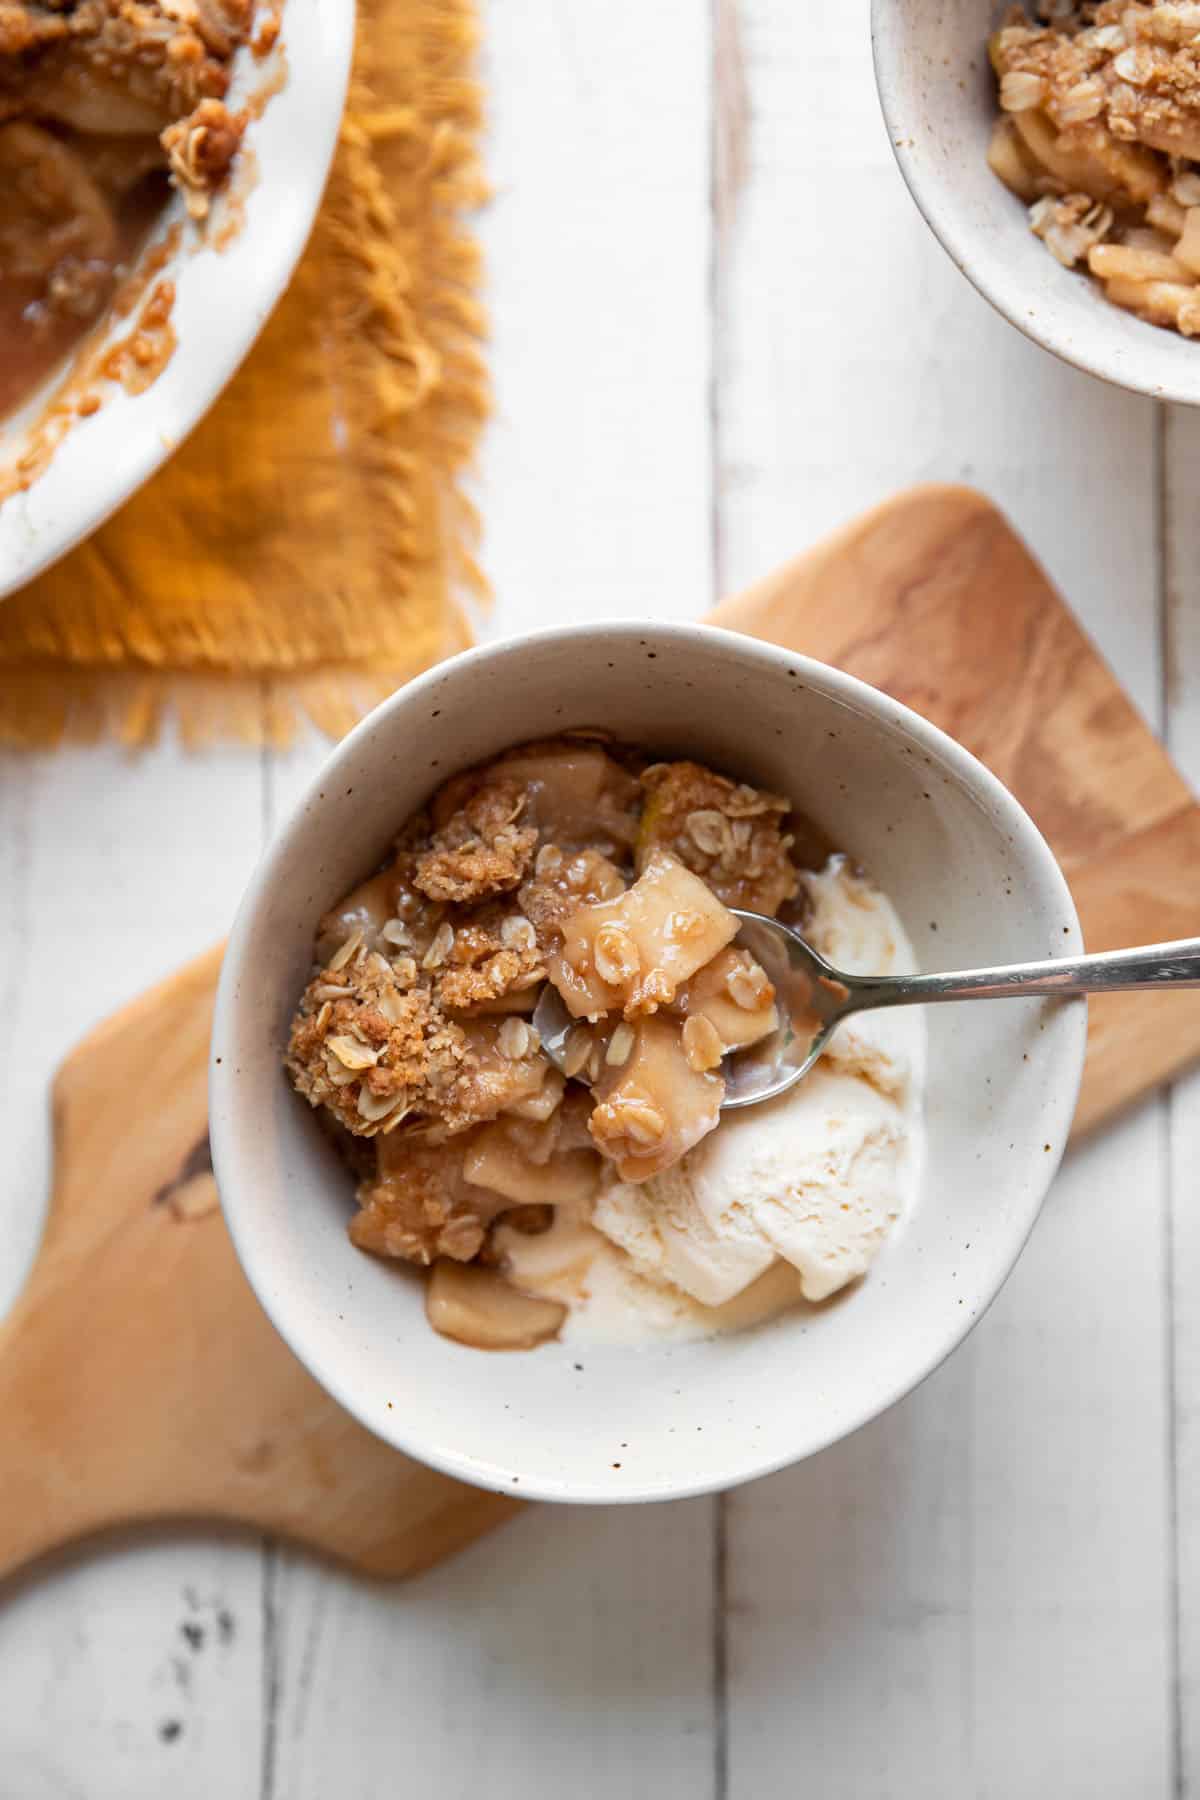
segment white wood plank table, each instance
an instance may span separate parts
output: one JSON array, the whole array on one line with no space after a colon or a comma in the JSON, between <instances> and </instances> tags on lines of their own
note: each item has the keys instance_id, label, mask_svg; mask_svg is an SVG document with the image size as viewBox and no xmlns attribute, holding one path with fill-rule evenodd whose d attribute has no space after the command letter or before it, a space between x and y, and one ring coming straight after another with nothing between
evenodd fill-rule
<instances>
[{"instance_id":1,"label":"white wood plank table","mask_svg":"<svg viewBox=\"0 0 1200 1800\"><path fill-rule=\"evenodd\" d=\"M963 1351L909 1400L826 1456L722 1499L626 1511L539 1509L421 1581L389 1591L271 1545L204 1532L143 1535L61 1558L0 1593L0 1800L374 1800L378 1796L652 1795L654 1800L910 1800L1153 1800L1200 1791L1200 1253L1198 1079L1151 1103L1068 1161L1013 1281ZM486 16L496 198L486 220L498 409L479 482L499 630L619 614L689 617L891 489L925 477L974 481L1009 510L1193 779L1200 780L1200 419L1117 393L1057 365L993 316L934 245L901 187L875 107L865 0L491 0ZM87 1026L221 933L263 842L322 753L315 741L287 754L78 751L0 762L1 1307L18 1288L40 1228L47 1164L47 1078Z\"/></svg>"}]
</instances>

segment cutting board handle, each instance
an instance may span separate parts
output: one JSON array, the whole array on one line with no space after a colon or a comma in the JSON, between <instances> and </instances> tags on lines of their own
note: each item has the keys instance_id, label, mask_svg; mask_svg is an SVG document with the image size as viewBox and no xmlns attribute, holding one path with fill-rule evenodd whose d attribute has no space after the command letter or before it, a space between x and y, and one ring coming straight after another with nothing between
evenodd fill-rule
<instances>
[{"instance_id":1,"label":"cutting board handle","mask_svg":"<svg viewBox=\"0 0 1200 1800\"><path fill-rule=\"evenodd\" d=\"M368 1571L402 1575L436 1560L512 1514L514 1503L452 1481L395 1453L350 1419L312 1380L274 1332L241 1274L223 1221L207 1156L206 1085L208 1043L220 950L216 948L99 1028L63 1065L54 1088L54 1192L46 1236L29 1283L0 1332L0 1574L89 1532L134 1520L217 1517L307 1541Z\"/></svg>"}]
</instances>

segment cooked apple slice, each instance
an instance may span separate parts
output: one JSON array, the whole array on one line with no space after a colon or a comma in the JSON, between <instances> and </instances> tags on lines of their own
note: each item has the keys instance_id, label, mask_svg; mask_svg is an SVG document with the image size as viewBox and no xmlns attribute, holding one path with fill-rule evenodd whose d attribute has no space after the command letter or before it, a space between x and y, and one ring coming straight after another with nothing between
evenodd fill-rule
<instances>
[{"instance_id":1,"label":"cooked apple slice","mask_svg":"<svg viewBox=\"0 0 1200 1800\"><path fill-rule=\"evenodd\" d=\"M562 922L562 948L547 958L548 973L574 1017L595 1017L621 1008L628 1017L651 1012L673 1000L680 985L712 959L737 934L738 921L702 881L669 852L653 851L641 876L628 891L613 901L579 908Z\"/></svg>"},{"instance_id":2,"label":"cooked apple slice","mask_svg":"<svg viewBox=\"0 0 1200 1800\"><path fill-rule=\"evenodd\" d=\"M0 275L7 281L47 281L65 258L100 264L112 262L118 251L117 221L90 171L87 155L38 126L23 120L12 120L0 127ZM14 72L14 82L30 79Z\"/></svg>"},{"instance_id":3,"label":"cooked apple slice","mask_svg":"<svg viewBox=\"0 0 1200 1800\"><path fill-rule=\"evenodd\" d=\"M1060 139L1060 144L1077 140L1084 154L1095 160L1119 189L1144 206L1167 185L1168 172L1154 150L1190 157L1197 153L1194 133L1186 145L1168 135L1156 144L1154 128L1143 125L1139 132L1141 143L1126 142L1112 135L1104 125L1076 127Z\"/></svg>"},{"instance_id":4,"label":"cooked apple slice","mask_svg":"<svg viewBox=\"0 0 1200 1800\"><path fill-rule=\"evenodd\" d=\"M455 1100L462 1111L479 1120L490 1119L511 1108L532 1106L536 1115L543 1110L538 1101L546 1101L551 1112L563 1095L561 1078L541 1050L535 1032L522 1018L512 1016L501 1019L466 1019L461 1026L473 1063L458 1075L455 1085Z\"/></svg>"},{"instance_id":5,"label":"cooked apple slice","mask_svg":"<svg viewBox=\"0 0 1200 1800\"><path fill-rule=\"evenodd\" d=\"M561 1108L565 1087L565 1077L557 1068L551 1067L545 1074L541 1086L534 1092L521 1099L509 1102L504 1111L505 1117L542 1123L551 1119Z\"/></svg>"},{"instance_id":6,"label":"cooked apple slice","mask_svg":"<svg viewBox=\"0 0 1200 1800\"><path fill-rule=\"evenodd\" d=\"M695 1066L684 1047L684 1026L676 1019L657 1015L619 1024L612 1037L603 1071L593 1092L597 1102L590 1121L591 1134L600 1151L616 1163L622 1180L639 1182L670 1167L717 1125L725 1085L721 1075Z\"/></svg>"},{"instance_id":7,"label":"cooked apple slice","mask_svg":"<svg viewBox=\"0 0 1200 1800\"><path fill-rule=\"evenodd\" d=\"M551 1209L549 1227L532 1233L520 1228L518 1212L510 1212L497 1221L490 1244L506 1277L518 1291L538 1297L555 1299L568 1305L589 1299L589 1277L597 1260L611 1256L611 1248L592 1226L590 1202L559 1205Z\"/></svg>"},{"instance_id":8,"label":"cooked apple slice","mask_svg":"<svg viewBox=\"0 0 1200 1800\"><path fill-rule=\"evenodd\" d=\"M1121 196L1122 180L1090 154L1077 133L1064 139L1041 111L1031 110L1011 115L1017 132L1027 151L1038 164L1060 183L1065 192L1090 194L1099 199L1113 200Z\"/></svg>"},{"instance_id":9,"label":"cooked apple slice","mask_svg":"<svg viewBox=\"0 0 1200 1800\"><path fill-rule=\"evenodd\" d=\"M462 1170L467 1181L513 1201L515 1205L538 1204L556 1205L590 1199L596 1190L599 1176L599 1161L593 1150L576 1149L556 1155L553 1151L541 1159L538 1145L522 1139L518 1132L501 1123L483 1127L467 1149ZM547 1133L554 1124L526 1129Z\"/></svg>"},{"instance_id":10,"label":"cooked apple slice","mask_svg":"<svg viewBox=\"0 0 1200 1800\"><path fill-rule=\"evenodd\" d=\"M468 1346L483 1349L530 1349L556 1336L568 1313L565 1305L519 1293L498 1272L475 1265L441 1260L434 1265L426 1289L426 1312L430 1325L440 1334Z\"/></svg>"},{"instance_id":11,"label":"cooked apple slice","mask_svg":"<svg viewBox=\"0 0 1200 1800\"><path fill-rule=\"evenodd\" d=\"M1039 197L1039 177L1044 174L1028 151L1011 118L1006 116L996 120L986 159L992 170L1011 191L1028 205Z\"/></svg>"},{"instance_id":12,"label":"cooked apple slice","mask_svg":"<svg viewBox=\"0 0 1200 1800\"><path fill-rule=\"evenodd\" d=\"M396 954L391 946L384 944L382 933L394 910L396 880L394 871L390 868L361 883L320 920L316 945L316 959L322 966L358 931L369 949L384 947L387 953Z\"/></svg>"},{"instance_id":13,"label":"cooked apple slice","mask_svg":"<svg viewBox=\"0 0 1200 1800\"><path fill-rule=\"evenodd\" d=\"M469 1008L458 1008L443 1004L443 1010L450 1017L463 1022L469 1019L515 1015L529 1017L536 1008L539 990L536 985L522 991L510 991L493 999L476 1002Z\"/></svg>"},{"instance_id":14,"label":"cooked apple slice","mask_svg":"<svg viewBox=\"0 0 1200 1800\"><path fill-rule=\"evenodd\" d=\"M729 945L679 990L670 1010L683 1018L706 1019L714 1027L723 1054L748 1047L771 1034L779 1026L774 987L759 963L746 951Z\"/></svg>"}]
</instances>

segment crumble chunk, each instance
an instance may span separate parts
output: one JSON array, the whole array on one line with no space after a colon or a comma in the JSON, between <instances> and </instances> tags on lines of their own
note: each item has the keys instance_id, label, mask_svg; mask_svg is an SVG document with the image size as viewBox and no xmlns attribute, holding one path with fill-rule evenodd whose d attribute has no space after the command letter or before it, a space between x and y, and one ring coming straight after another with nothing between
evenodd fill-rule
<instances>
[{"instance_id":1,"label":"crumble chunk","mask_svg":"<svg viewBox=\"0 0 1200 1800\"><path fill-rule=\"evenodd\" d=\"M368 951L357 931L307 985L288 1040L287 1065L295 1086L314 1106L326 1106L350 1132L364 1137L392 1131L413 1111L438 1117L453 1128L468 1124L459 1100L459 1079L470 1072L468 1045L464 1030L438 1010L429 989L411 982L377 951Z\"/></svg>"},{"instance_id":2,"label":"crumble chunk","mask_svg":"<svg viewBox=\"0 0 1200 1800\"><path fill-rule=\"evenodd\" d=\"M516 782L507 780L480 789L436 831L431 848L418 857L413 878L415 888L432 900L460 905L519 886L530 866L537 841L536 829L516 823L527 805L525 792Z\"/></svg>"},{"instance_id":3,"label":"crumble chunk","mask_svg":"<svg viewBox=\"0 0 1200 1800\"><path fill-rule=\"evenodd\" d=\"M307 985L291 1029L286 1063L296 1088L315 1106L326 1106L346 1129L358 1136L388 1135L411 1115L435 1120L449 1132L458 1132L513 1106L536 1104L546 1091L553 1097L556 1073L531 1028L519 1017L457 1021L442 1010L430 974L404 953L392 964L380 952L368 950L358 930Z\"/></svg>"},{"instance_id":4,"label":"crumble chunk","mask_svg":"<svg viewBox=\"0 0 1200 1800\"><path fill-rule=\"evenodd\" d=\"M546 845L538 852L533 878L521 888L518 897L522 911L533 925L541 941L553 942L561 932L562 923L581 905L613 900L625 891L627 883L620 870L610 859L591 849L569 855L556 845Z\"/></svg>"},{"instance_id":5,"label":"crumble chunk","mask_svg":"<svg viewBox=\"0 0 1200 1800\"><path fill-rule=\"evenodd\" d=\"M378 1168L359 1183L359 1210L348 1227L352 1242L370 1252L427 1266L437 1259L496 1261L489 1237L497 1220L533 1236L550 1229L554 1202L593 1191L598 1163L577 1109L565 1108L563 1116L536 1125L516 1119L483 1126L441 1143L420 1132L401 1131L378 1142ZM541 1180L550 1202L530 1197L529 1179Z\"/></svg>"},{"instance_id":6,"label":"crumble chunk","mask_svg":"<svg viewBox=\"0 0 1200 1800\"><path fill-rule=\"evenodd\" d=\"M772 916L797 893L799 878L790 854L794 839L782 829L791 809L788 799L736 783L691 761L655 764L641 775L646 798L637 848L639 868L644 867L656 849L668 850L707 883L722 904Z\"/></svg>"},{"instance_id":7,"label":"crumble chunk","mask_svg":"<svg viewBox=\"0 0 1200 1800\"><path fill-rule=\"evenodd\" d=\"M463 1177L461 1140L449 1145L434 1145L402 1134L380 1142L378 1174L360 1185L360 1209L349 1225L349 1236L358 1247L378 1255L406 1260L428 1267L439 1255L464 1262L474 1259L483 1247L492 1219L505 1203L477 1187L471 1187Z\"/></svg>"},{"instance_id":8,"label":"crumble chunk","mask_svg":"<svg viewBox=\"0 0 1200 1800\"><path fill-rule=\"evenodd\" d=\"M189 215L198 221L206 218L210 209L212 195L225 179L240 145L246 122L245 115L231 113L222 100L205 99L185 118L167 127L160 137L174 184L183 194Z\"/></svg>"},{"instance_id":9,"label":"crumble chunk","mask_svg":"<svg viewBox=\"0 0 1200 1800\"><path fill-rule=\"evenodd\" d=\"M513 906L491 900L465 914L454 927L445 966L438 977L436 991L440 1006L454 1012L532 1011L536 998L536 990L546 975L545 960L532 922Z\"/></svg>"},{"instance_id":10,"label":"crumble chunk","mask_svg":"<svg viewBox=\"0 0 1200 1800\"><path fill-rule=\"evenodd\" d=\"M62 13L28 0L0 0L0 56L14 56L41 49L66 37L70 26Z\"/></svg>"}]
</instances>

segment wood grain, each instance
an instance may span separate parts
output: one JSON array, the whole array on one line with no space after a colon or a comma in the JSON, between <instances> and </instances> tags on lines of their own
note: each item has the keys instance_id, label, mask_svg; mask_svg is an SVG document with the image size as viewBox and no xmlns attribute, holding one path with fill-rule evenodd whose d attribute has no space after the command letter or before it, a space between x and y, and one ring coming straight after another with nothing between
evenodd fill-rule
<instances>
[{"instance_id":1,"label":"wood grain","mask_svg":"<svg viewBox=\"0 0 1200 1800\"><path fill-rule=\"evenodd\" d=\"M1172 1256L1168 1278L1170 1341L1173 1360L1173 1510L1177 1531L1176 1557L1179 1715L1178 1782L1181 1793L1193 1797L1200 1789L1200 1328L1195 1273L1200 1264L1200 1211L1197 1207L1197 1170L1200 1166L1200 1074L1198 1070L1171 1094L1169 1110L1171 1152L1166 1185ZM1189 780L1200 785L1200 510L1195 503L1200 487L1200 410L1176 406L1164 417L1164 554L1169 742Z\"/></svg>"},{"instance_id":2,"label":"wood grain","mask_svg":"<svg viewBox=\"0 0 1200 1800\"><path fill-rule=\"evenodd\" d=\"M1187 784L1035 560L990 502L967 488L936 485L889 502L714 612L714 622L789 646L852 672L909 705L966 745L1016 794L1050 842L1073 890L1088 947L1094 951L1200 934L1200 813ZM1200 1057L1200 992L1106 997L1091 1004L1088 1061L1074 1131L1082 1135Z\"/></svg>"},{"instance_id":3,"label":"wood grain","mask_svg":"<svg viewBox=\"0 0 1200 1800\"><path fill-rule=\"evenodd\" d=\"M515 1503L462 1486L391 1451L348 1418L307 1375L269 1325L240 1273L221 1216L207 1154L205 1068L219 950L212 951L99 1028L66 1062L54 1087L55 1185L49 1229L29 1287L0 1334L0 1488L0 1574L60 1543L126 1520L214 1516L302 1540L367 1572L400 1575L431 1564L514 1513ZM1183 781L1042 574L996 510L970 490L937 487L904 494L712 614L714 621L841 664L913 705L971 745L1019 793L1059 851L1095 946L1200 932L1200 816ZM1080 1122L1094 1126L1200 1053L1200 999L1166 995L1098 1008Z\"/></svg>"}]
</instances>

